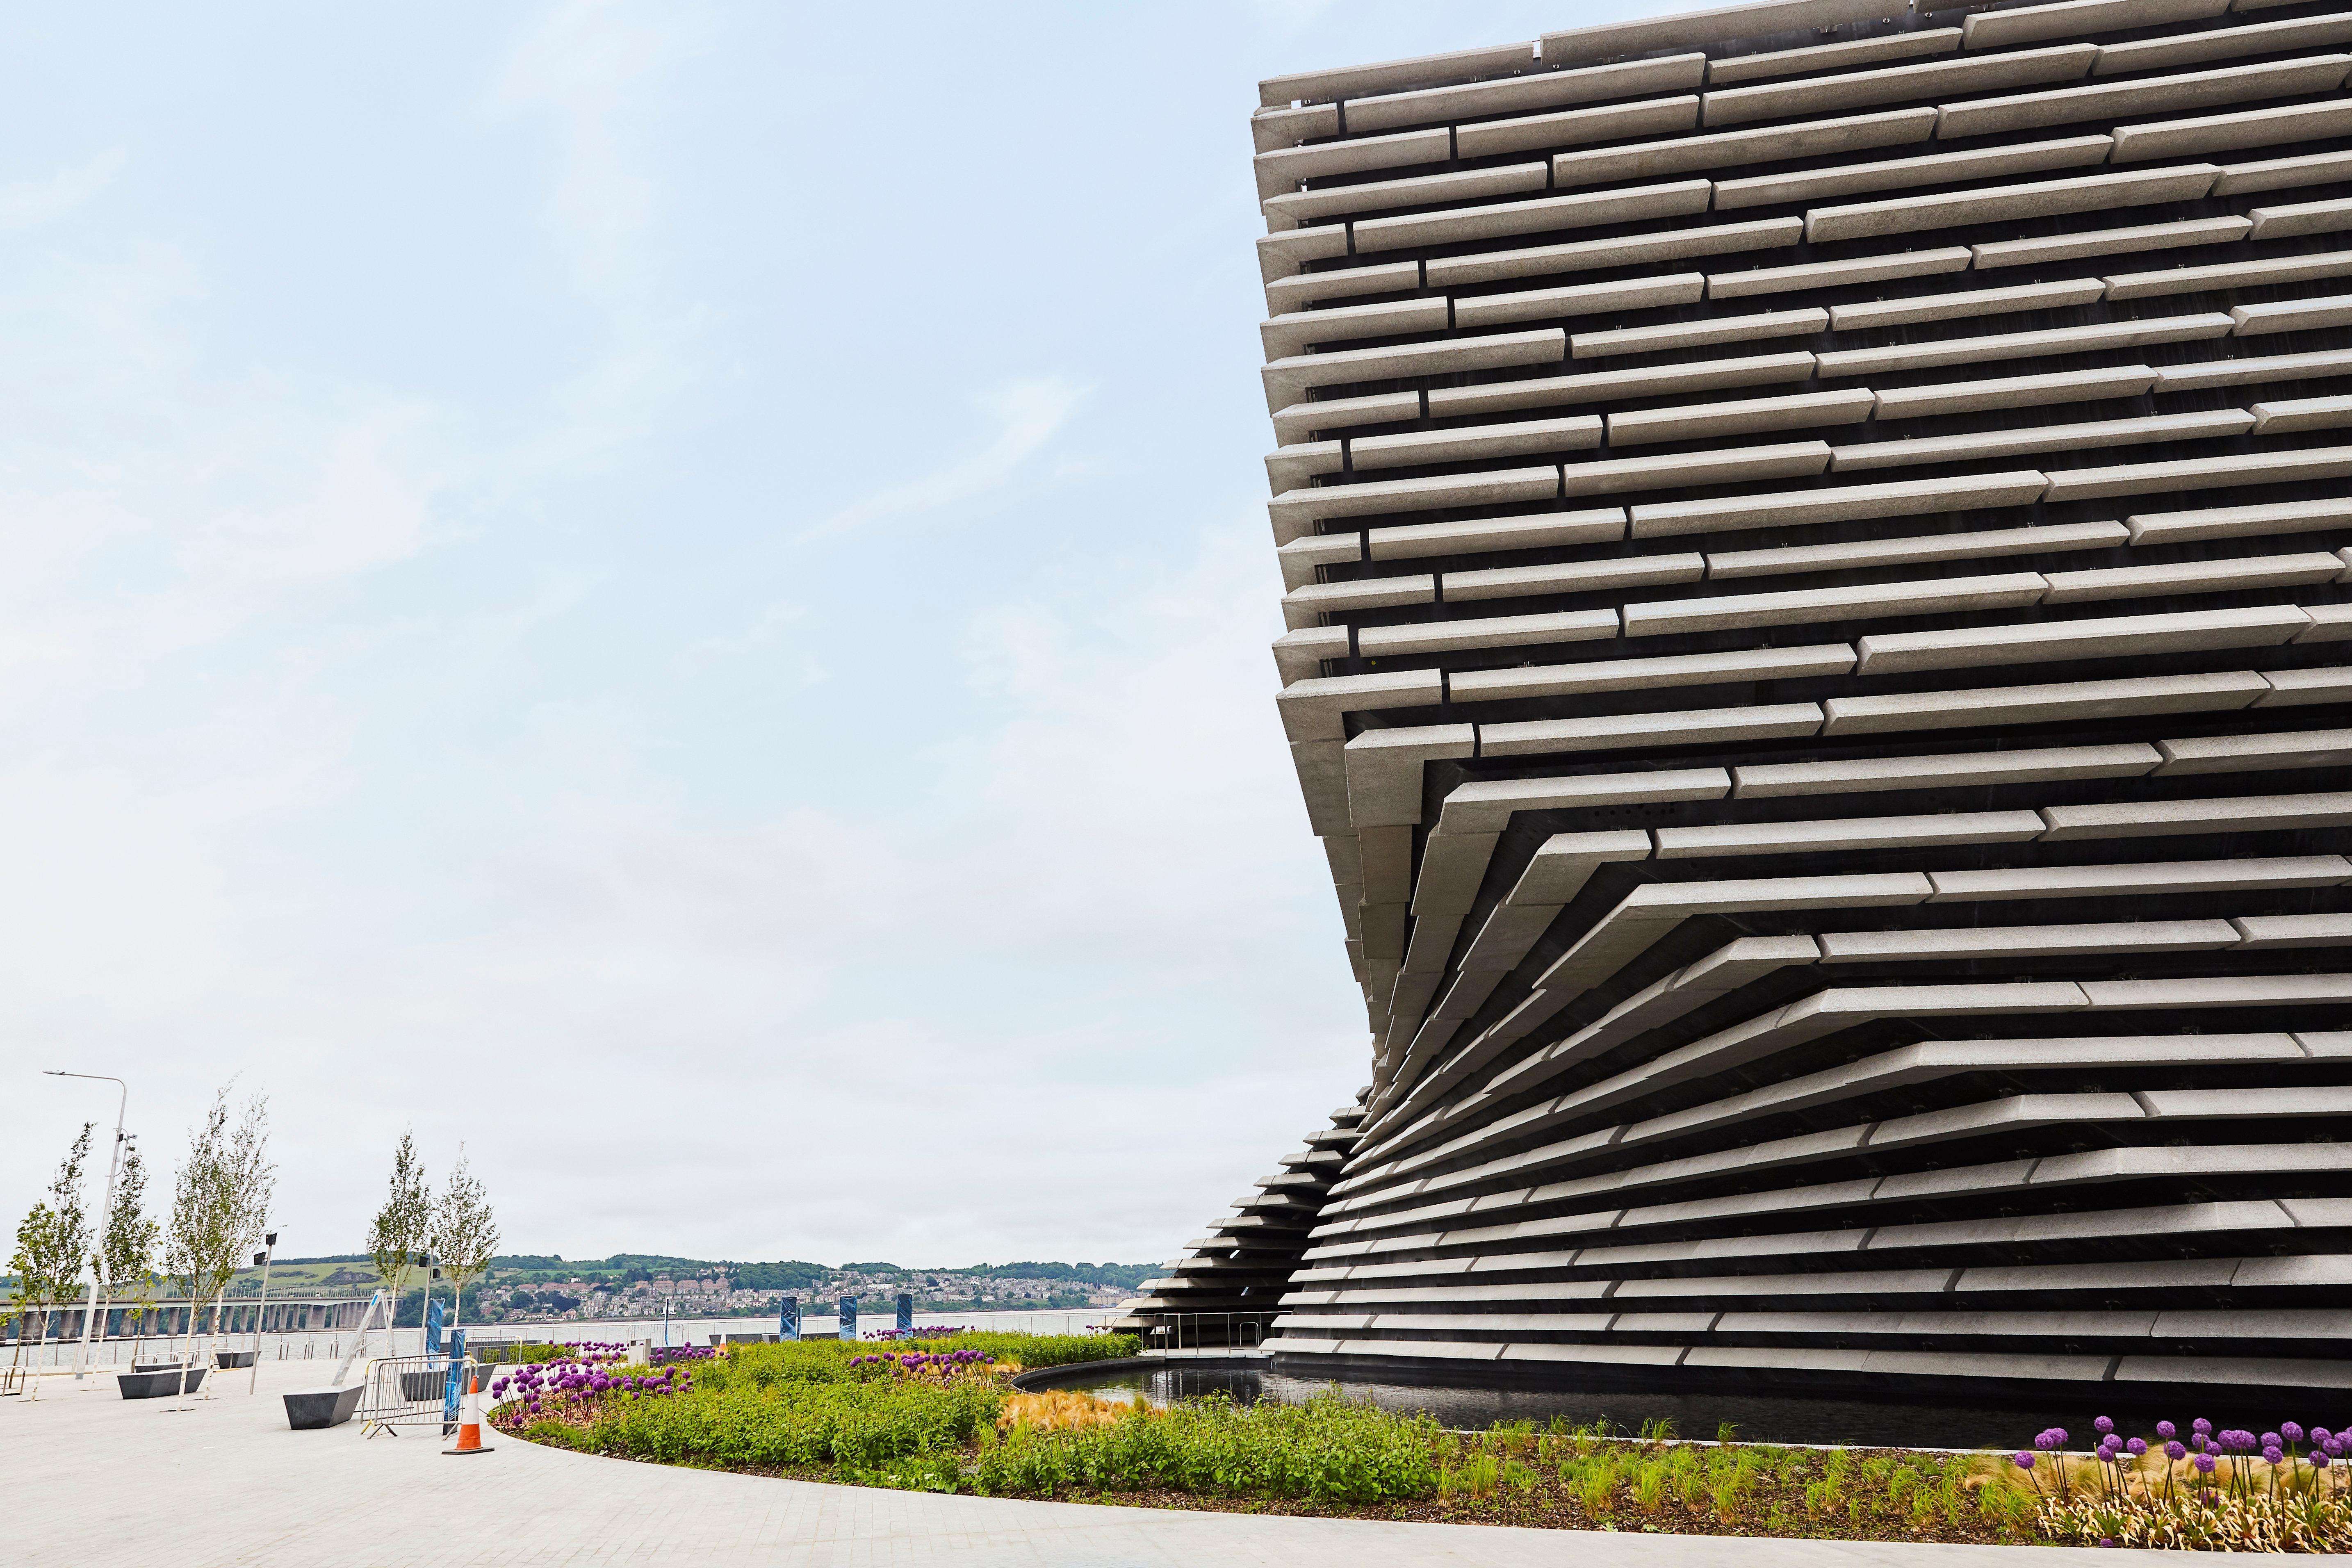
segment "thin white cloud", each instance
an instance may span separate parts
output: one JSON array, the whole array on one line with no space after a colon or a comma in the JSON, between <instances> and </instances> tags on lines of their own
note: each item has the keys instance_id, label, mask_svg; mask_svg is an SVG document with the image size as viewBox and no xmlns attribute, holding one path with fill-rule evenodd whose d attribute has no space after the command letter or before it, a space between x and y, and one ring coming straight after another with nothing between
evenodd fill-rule
<instances>
[{"instance_id":1,"label":"thin white cloud","mask_svg":"<svg viewBox=\"0 0 2352 1568\"><path fill-rule=\"evenodd\" d=\"M842 506L790 534L790 544L803 550L856 538L877 542L887 531L974 521L1048 488L1097 472L1097 465L1076 455L1048 452L1050 446L1066 432L1087 401L1089 390L1074 377L1051 374L1001 382L972 395L969 402L982 426L978 435L946 460L909 478L886 481L869 488Z\"/></svg>"},{"instance_id":2,"label":"thin white cloud","mask_svg":"<svg viewBox=\"0 0 2352 1568\"><path fill-rule=\"evenodd\" d=\"M1363 1042L1328 892L1272 711L1274 612L1252 442L1204 411L1250 402L1248 369L1203 353L1199 281L1250 239L1113 214L1129 230L1059 237L1127 265L990 274L1001 319L959 321L961 362L1006 367L976 394L920 375L936 321L868 308L854 345L775 329L813 225L863 237L855 205L756 232L711 223L779 188L805 32L755 9L561 4L506 38L457 28L429 62L387 61L397 91L312 121L327 169L384 138L362 217L414 251L374 271L370 238L310 252L350 306L297 310L254 266L323 224L295 173L242 206L199 184L223 159L107 125L42 166L0 151L0 1060L126 1072L159 1170L209 1090L233 1073L273 1094L292 1247L356 1247L391 1140L413 1121L437 1164L467 1142L516 1245L573 1253L646 1246L740 1256L1146 1257L1173 1249L1355 1084ZM1108 428L1134 359L1010 322L1129 320L1139 297L1167 312L1160 429ZM10 1085L16 1135L0 1142L0 1201L37 1187L81 1104L29 1076ZM186 65L248 95L318 63L263 29ZM1226 210L1241 157L1231 140L1168 163L1176 209ZM907 100L913 142L938 153L992 103L946 79ZM1189 455L1131 488L1097 482L1145 440ZM974 273L1037 237L1011 219L975 238ZM1011 213L1068 205L1018 167L1003 170ZM772 433L784 428L820 494L779 482ZM448 316L483 342L403 342L404 325ZM1064 27L1039 34L1079 66L1120 53ZM736 356L833 355L745 374ZM370 289L415 289L404 312L379 311ZM696 270L739 240L767 248Z\"/></svg>"}]
</instances>

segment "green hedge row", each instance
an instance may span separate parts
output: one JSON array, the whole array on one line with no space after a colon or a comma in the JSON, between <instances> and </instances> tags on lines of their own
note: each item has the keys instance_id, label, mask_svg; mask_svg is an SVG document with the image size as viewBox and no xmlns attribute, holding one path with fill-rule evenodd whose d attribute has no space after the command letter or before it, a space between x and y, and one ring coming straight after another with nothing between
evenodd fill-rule
<instances>
[{"instance_id":1,"label":"green hedge row","mask_svg":"<svg viewBox=\"0 0 2352 1568\"><path fill-rule=\"evenodd\" d=\"M970 1381L944 1384L911 1379L779 1384L766 1386L707 1387L698 1385L689 1394L622 1401L586 1430L550 1420L534 1423L525 1435L538 1440L648 1461L740 1468L803 1468L835 1463L861 1473L910 1455L957 1451L996 1416L1002 1397L997 1391Z\"/></svg>"},{"instance_id":2,"label":"green hedge row","mask_svg":"<svg viewBox=\"0 0 2352 1568\"><path fill-rule=\"evenodd\" d=\"M1074 1430L1032 1432L1017 1425L1004 1440L982 1447L973 1487L983 1493L1048 1496L1064 1489L1119 1490L1166 1489L1190 1492L1360 1502L1423 1496L1436 1489L1440 1429L1431 1417L1399 1417L1330 1392L1296 1406L1266 1403L1241 1408L1222 1396L1184 1402L1160 1414Z\"/></svg>"}]
</instances>

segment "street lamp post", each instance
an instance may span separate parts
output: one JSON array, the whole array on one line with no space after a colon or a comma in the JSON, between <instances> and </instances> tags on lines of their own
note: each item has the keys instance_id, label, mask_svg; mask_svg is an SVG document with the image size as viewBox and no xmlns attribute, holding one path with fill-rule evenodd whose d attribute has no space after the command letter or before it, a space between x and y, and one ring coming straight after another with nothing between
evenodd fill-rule
<instances>
[{"instance_id":1,"label":"street lamp post","mask_svg":"<svg viewBox=\"0 0 2352 1568\"><path fill-rule=\"evenodd\" d=\"M270 1264L278 1234L270 1231L265 1237L265 1252L256 1255L255 1263L262 1268L260 1300L257 1308L254 1335L254 1358L247 1393L253 1394L257 1386L257 1374L267 1303L267 1291Z\"/></svg>"},{"instance_id":2,"label":"street lamp post","mask_svg":"<svg viewBox=\"0 0 2352 1568\"><path fill-rule=\"evenodd\" d=\"M92 1075L45 1068L45 1075L117 1082L120 1090L117 1119L106 1186L99 1221L100 1251L103 1251L106 1228L110 1220L112 1197L124 1137L124 1115L127 1109L127 1086L122 1079L105 1075ZM80 1339L74 1360L73 1378L79 1382L86 1377L86 1363L91 1349L92 1317L96 1308L99 1274L95 1255L90 1260L90 1271Z\"/></svg>"}]
</instances>

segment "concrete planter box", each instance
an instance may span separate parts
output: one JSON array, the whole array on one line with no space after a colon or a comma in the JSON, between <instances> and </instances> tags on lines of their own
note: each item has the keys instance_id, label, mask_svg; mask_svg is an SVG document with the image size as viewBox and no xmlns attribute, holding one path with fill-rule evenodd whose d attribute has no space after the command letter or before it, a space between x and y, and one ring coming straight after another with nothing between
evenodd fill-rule
<instances>
[{"instance_id":1,"label":"concrete planter box","mask_svg":"<svg viewBox=\"0 0 2352 1568\"><path fill-rule=\"evenodd\" d=\"M215 1352L213 1359L214 1364L219 1370L243 1369L254 1366L257 1353L252 1350Z\"/></svg>"},{"instance_id":2,"label":"concrete planter box","mask_svg":"<svg viewBox=\"0 0 2352 1568\"><path fill-rule=\"evenodd\" d=\"M446 1370L404 1372L399 1374L403 1399L409 1403L418 1403L441 1398L445 1393L447 1378Z\"/></svg>"},{"instance_id":3,"label":"concrete planter box","mask_svg":"<svg viewBox=\"0 0 2352 1568\"><path fill-rule=\"evenodd\" d=\"M182 1361L160 1361L156 1362L134 1362L131 1369L132 1373L147 1373L173 1370L191 1363Z\"/></svg>"},{"instance_id":4,"label":"concrete planter box","mask_svg":"<svg viewBox=\"0 0 2352 1568\"><path fill-rule=\"evenodd\" d=\"M176 1397L184 1391L191 1394L200 1390L208 1369L199 1366L124 1373L118 1375L118 1385L124 1399Z\"/></svg>"},{"instance_id":5,"label":"concrete planter box","mask_svg":"<svg viewBox=\"0 0 2352 1568\"><path fill-rule=\"evenodd\" d=\"M355 1412L364 1390L363 1383L340 1387L331 1386L290 1392L283 1394L289 1427L294 1430L321 1429L345 1424Z\"/></svg>"}]
</instances>

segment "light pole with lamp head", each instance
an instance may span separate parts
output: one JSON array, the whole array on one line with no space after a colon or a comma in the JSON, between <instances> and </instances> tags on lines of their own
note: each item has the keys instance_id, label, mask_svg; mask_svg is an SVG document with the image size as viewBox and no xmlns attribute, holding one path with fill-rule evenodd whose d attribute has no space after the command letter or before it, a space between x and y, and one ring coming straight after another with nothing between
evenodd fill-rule
<instances>
[{"instance_id":1,"label":"light pole with lamp head","mask_svg":"<svg viewBox=\"0 0 2352 1568\"><path fill-rule=\"evenodd\" d=\"M122 1079L105 1075L92 1075L47 1068L44 1075L117 1082L120 1091L111 1156L99 1225L100 1247L102 1251L106 1228L110 1220L112 1197L124 1138L123 1124L127 1103L127 1086ZM89 1261L90 1270L80 1338L75 1355L73 1377L78 1382L84 1379L91 1344L92 1318L96 1306L99 1279L95 1256Z\"/></svg>"},{"instance_id":2,"label":"light pole with lamp head","mask_svg":"<svg viewBox=\"0 0 2352 1568\"><path fill-rule=\"evenodd\" d=\"M267 1291L270 1263L274 1256L274 1247L278 1236L273 1231L265 1235L265 1251L255 1255L255 1264L262 1269L259 1306L257 1307L254 1337L254 1357L248 1388L250 1395L257 1386L257 1374L267 1305Z\"/></svg>"}]
</instances>

